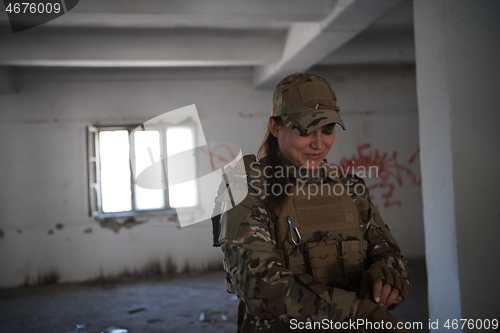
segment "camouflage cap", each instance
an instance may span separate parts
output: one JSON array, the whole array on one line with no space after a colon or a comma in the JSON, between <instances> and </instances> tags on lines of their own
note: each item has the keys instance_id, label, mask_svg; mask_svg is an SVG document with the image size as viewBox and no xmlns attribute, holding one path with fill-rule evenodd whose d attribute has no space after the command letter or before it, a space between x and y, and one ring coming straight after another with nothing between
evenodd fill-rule
<instances>
[{"instance_id":1,"label":"camouflage cap","mask_svg":"<svg viewBox=\"0 0 500 333\"><path fill-rule=\"evenodd\" d=\"M343 122L339 115L340 108L337 103L336 95L328 81L316 75L305 73L295 73L284 78L276 87L273 96L272 116L281 116L286 126L290 128L295 134L303 136L327 124L334 123L339 123L345 131Z\"/></svg>"}]
</instances>

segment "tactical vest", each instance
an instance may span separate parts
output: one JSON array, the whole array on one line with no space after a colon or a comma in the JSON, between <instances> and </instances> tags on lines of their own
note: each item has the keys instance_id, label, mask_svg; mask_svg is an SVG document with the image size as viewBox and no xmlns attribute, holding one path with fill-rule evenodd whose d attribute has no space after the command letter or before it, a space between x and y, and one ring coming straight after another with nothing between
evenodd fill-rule
<instances>
[{"instance_id":1,"label":"tactical vest","mask_svg":"<svg viewBox=\"0 0 500 333\"><path fill-rule=\"evenodd\" d=\"M279 214L274 216L276 234L277 252L285 259L286 267L295 274L307 273L326 285L356 290L361 280L361 276L365 269L365 263L367 243L364 239L360 229L358 211L353 201L349 196L343 183L338 178L332 182L298 185L294 185L284 206Z\"/></svg>"},{"instance_id":2,"label":"tactical vest","mask_svg":"<svg viewBox=\"0 0 500 333\"><path fill-rule=\"evenodd\" d=\"M360 219L358 211L341 180L336 177L324 179L325 183L303 184L295 184L286 190L289 195L284 206L280 212L275 212L270 208L271 217L275 225L275 229L276 250L285 263L286 268L296 274L306 273L311 275L320 282L333 287L339 287L355 291L361 280L361 276L365 269L367 243L364 238L359 225ZM255 163L251 169L250 164L255 161L255 156L245 156L245 167L249 175L249 179L255 179L256 174L263 175L263 172L256 172L256 168L261 166ZM228 292L234 292L234 287L230 282L230 274L226 277ZM327 174L333 169L327 167ZM227 273L230 269L224 265Z\"/></svg>"}]
</instances>

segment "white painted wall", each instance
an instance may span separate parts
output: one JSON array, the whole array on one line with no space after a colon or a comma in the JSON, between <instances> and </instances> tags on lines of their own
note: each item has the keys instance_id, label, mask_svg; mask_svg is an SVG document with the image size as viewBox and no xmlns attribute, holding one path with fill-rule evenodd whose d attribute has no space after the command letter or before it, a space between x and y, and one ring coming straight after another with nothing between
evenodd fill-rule
<instances>
[{"instance_id":1,"label":"white painted wall","mask_svg":"<svg viewBox=\"0 0 500 333\"><path fill-rule=\"evenodd\" d=\"M25 69L17 73L17 94L0 94L0 153L0 181L3 185L0 194L0 261L0 286L14 286L25 282L35 283L38 277L57 270L61 281L76 281L141 269L157 261L164 269L169 258L174 261L180 270L187 265L194 269L204 269L207 265L220 262L221 251L212 247L211 225L206 222L183 228L163 217L150 218L147 223L129 229L123 228L117 233L100 227L87 213L87 172L85 138L85 125L141 123L165 112L196 103L207 142L232 142L240 146L244 154L255 153L259 145L271 107L271 91L255 91L252 87L252 72L246 69L210 70L116 70L86 71ZM331 163L353 155L359 145L369 143L381 153L397 151L399 163L404 164L418 147L418 127L414 69L410 67L370 67L337 69L322 67L311 70L330 80L337 92L348 132L338 134L330 159ZM373 193L384 217L398 239L406 255L411 257L424 255L420 187L410 184L403 174L403 186L396 185L393 199L401 201L401 205L384 208L379 192ZM419 178L418 160L410 166ZM213 198L204 198L204 204L210 205ZM61 230L55 228L58 223L65 225Z\"/></svg>"},{"instance_id":2,"label":"white painted wall","mask_svg":"<svg viewBox=\"0 0 500 333\"><path fill-rule=\"evenodd\" d=\"M452 318L498 319L500 315L497 303L500 287L497 281L500 272L500 268L493 259L500 251L498 236L500 232L499 194L500 182L497 174L500 167L500 136L497 125L500 121L497 98L500 85L500 46L497 33L500 29L500 23L495 15L500 9L499 1L430 0L414 2L419 113L420 117L420 133L426 249L429 284L429 307L431 320L439 320L441 324Z\"/></svg>"}]
</instances>

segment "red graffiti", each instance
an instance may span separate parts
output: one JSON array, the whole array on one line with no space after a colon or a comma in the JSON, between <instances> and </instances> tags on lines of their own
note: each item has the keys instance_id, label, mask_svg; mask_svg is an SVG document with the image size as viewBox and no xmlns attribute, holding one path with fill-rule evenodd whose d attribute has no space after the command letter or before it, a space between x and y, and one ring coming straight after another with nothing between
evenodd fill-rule
<instances>
[{"instance_id":1,"label":"red graffiti","mask_svg":"<svg viewBox=\"0 0 500 333\"><path fill-rule=\"evenodd\" d=\"M419 154L419 148L414 152L406 164L401 164L398 160L398 154L396 150L391 153L386 152L382 153L377 149L371 148L370 142L357 147L357 155L353 155L350 159L345 157L341 159L339 165L331 164L343 170L357 175L359 170L365 170L365 174L368 174L367 170L375 170L376 174L374 178L371 172L370 178L375 179L375 183L371 184L368 188L371 193L370 200L374 198L373 191L379 189L385 191L380 195L383 200L383 207L386 208L397 205L401 206L402 202L394 198L394 192L397 186L403 187L403 174L409 179L411 183L417 186L421 186L421 180L413 171L410 167L415 161Z\"/></svg>"},{"instance_id":2,"label":"red graffiti","mask_svg":"<svg viewBox=\"0 0 500 333\"><path fill-rule=\"evenodd\" d=\"M235 159L237 155L233 151L232 147L228 144L224 143L220 143L212 147L208 147L211 149L209 150L199 146L199 150L210 155L211 166L213 171L217 170ZM223 152L217 152L221 150Z\"/></svg>"}]
</instances>

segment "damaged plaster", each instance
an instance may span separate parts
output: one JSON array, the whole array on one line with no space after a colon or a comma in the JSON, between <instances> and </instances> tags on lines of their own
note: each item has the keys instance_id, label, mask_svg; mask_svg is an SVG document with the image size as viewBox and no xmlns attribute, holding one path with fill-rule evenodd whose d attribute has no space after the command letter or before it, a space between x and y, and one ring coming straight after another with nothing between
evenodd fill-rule
<instances>
[{"instance_id":1,"label":"damaged plaster","mask_svg":"<svg viewBox=\"0 0 500 333\"><path fill-rule=\"evenodd\" d=\"M60 280L60 274L57 269L54 268L50 270L43 273L39 272L35 280L32 279L29 273L30 269L30 264L24 264L26 265L19 270L22 271L24 277L23 286L38 285L42 285L57 284Z\"/></svg>"},{"instance_id":2,"label":"damaged plaster","mask_svg":"<svg viewBox=\"0 0 500 333\"><path fill-rule=\"evenodd\" d=\"M146 223L147 219L142 220L138 220L134 217L112 217L108 218L95 218L102 228L106 228L118 233L121 228L125 228L129 229L138 225ZM85 233L92 233L91 229L90 232L85 231Z\"/></svg>"},{"instance_id":3,"label":"damaged plaster","mask_svg":"<svg viewBox=\"0 0 500 333\"><path fill-rule=\"evenodd\" d=\"M169 256L163 265L161 260L154 260L147 263L140 268L131 270L132 269L125 269L119 274L106 275L102 272L95 278L88 281L89 282L99 284L104 284L121 282L126 281L132 281L149 278L171 277L179 273L184 275L223 270L222 261L211 261L202 267L196 267L189 262L185 262L181 269Z\"/></svg>"},{"instance_id":4,"label":"damaged plaster","mask_svg":"<svg viewBox=\"0 0 500 333\"><path fill-rule=\"evenodd\" d=\"M39 274L37 278L36 284L39 285L43 285L54 284L58 283L60 279L60 275L58 271L55 269L53 269L43 274Z\"/></svg>"}]
</instances>

